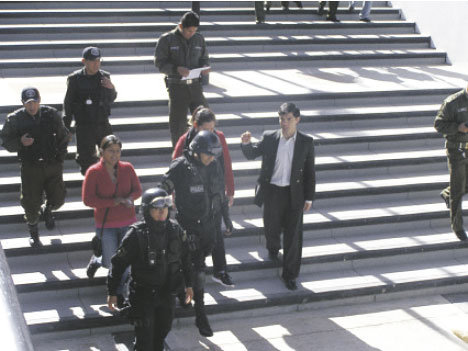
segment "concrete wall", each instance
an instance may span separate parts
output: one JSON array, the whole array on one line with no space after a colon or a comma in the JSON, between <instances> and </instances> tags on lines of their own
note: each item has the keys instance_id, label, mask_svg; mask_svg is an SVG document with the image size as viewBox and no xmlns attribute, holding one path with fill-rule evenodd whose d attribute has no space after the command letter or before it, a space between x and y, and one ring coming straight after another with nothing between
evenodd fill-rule
<instances>
[{"instance_id":1,"label":"concrete wall","mask_svg":"<svg viewBox=\"0 0 468 351\"><path fill-rule=\"evenodd\" d=\"M410 21L415 21L422 34L431 36L436 48L447 52L449 60L453 65L464 64L468 64L468 1L391 1L393 7L402 9L404 17Z\"/></svg>"}]
</instances>

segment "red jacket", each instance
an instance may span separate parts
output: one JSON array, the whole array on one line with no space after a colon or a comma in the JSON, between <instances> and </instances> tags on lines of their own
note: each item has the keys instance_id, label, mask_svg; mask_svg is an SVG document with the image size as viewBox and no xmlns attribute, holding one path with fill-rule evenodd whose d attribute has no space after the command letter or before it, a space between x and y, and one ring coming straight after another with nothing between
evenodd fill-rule
<instances>
[{"instance_id":1,"label":"red jacket","mask_svg":"<svg viewBox=\"0 0 468 351\"><path fill-rule=\"evenodd\" d=\"M131 197L134 201L141 196L142 192L141 185L133 167L130 163L118 161L117 180L117 193L115 194L116 184L112 182L111 178L105 167L102 158L101 161L95 164L88 169L85 176L82 187L82 199L85 205L94 208L94 215L96 226L101 228L106 208L110 207L104 228L112 228L130 225L136 221L135 207L128 208L121 204L116 206L114 203L114 197Z\"/></svg>"},{"instance_id":2,"label":"red jacket","mask_svg":"<svg viewBox=\"0 0 468 351\"><path fill-rule=\"evenodd\" d=\"M222 147L223 152L224 164L225 186L227 196L234 196L234 180L232 168L232 163L224 133L215 129L215 132L219 139ZM175 147L172 155L172 159L182 156L186 142L187 136L190 131L189 131L181 136L178 141Z\"/></svg>"}]
</instances>

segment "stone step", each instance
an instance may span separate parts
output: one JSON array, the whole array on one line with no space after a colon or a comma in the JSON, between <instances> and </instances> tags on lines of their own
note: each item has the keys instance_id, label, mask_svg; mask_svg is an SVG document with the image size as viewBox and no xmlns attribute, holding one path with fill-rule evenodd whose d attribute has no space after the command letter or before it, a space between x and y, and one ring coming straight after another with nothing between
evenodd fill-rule
<instances>
[{"instance_id":1,"label":"stone step","mask_svg":"<svg viewBox=\"0 0 468 351\"><path fill-rule=\"evenodd\" d=\"M65 9L36 9L32 10L10 9L4 9L0 11L0 19L4 24L12 23L16 24L25 23L65 23L71 21L83 23L117 23L130 22L179 21L180 17L189 9L151 8L80 8L67 8ZM253 6L240 6L236 8L205 8L201 7L200 14L201 21L214 22L228 20L234 15L237 20L244 21L253 20L255 16ZM316 6L307 6L302 9L292 8L288 13L280 8L273 8L266 15L267 21L282 21L286 19L290 19L298 21L316 19L321 19ZM400 9L373 6L371 12L373 20L400 20ZM341 20L358 18L359 9L350 13L343 7L338 9L337 14Z\"/></svg>"},{"instance_id":2,"label":"stone step","mask_svg":"<svg viewBox=\"0 0 468 351\"><path fill-rule=\"evenodd\" d=\"M327 266L346 261L354 261L371 258L384 258L390 256L432 251L446 251L459 248L468 248L468 243L462 242L451 232L447 232L447 228L430 229L395 233L379 233L379 235L353 235L338 237L330 236L317 238L313 229L305 233L302 260L302 265L313 264ZM33 260L24 261L24 256L10 257L9 262L12 278L18 293L76 288L100 285L104 285L107 274L107 268L100 268L97 272L94 279L89 280L86 274L86 266L90 257L90 250L52 253L46 255L35 255ZM225 240L227 256L228 270L239 279L247 279L255 271L270 269L276 265L268 259L263 237L261 242L256 239L230 237ZM212 275L212 264L211 257L207 258L208 273ZM210 280L207 284L214 284Z\"/></svg>"},{"instance_id":3,"label":"stone step","mask_svg":"<svg viewBox=\"0 0 468 351\"><path fill-rule=\"evenodd\" d=\"M272 52L216 54L210 55L210 64L216 66L218 70L230 71L248 68L254 69L260 62L263 69L270 69L289 65L299 68L308 68L311 64L323 67L347 67L369 65L371 61L375 64L397 65L408 64L414 61L422 65L440 64L446 62L446 53L432 49L369 50L361 50L330 51ZM39 59L0 59L0 69L6 77L13 76L33 76L38 74L45 75L55 75L59 73L66 74L82 67L81 59L75 58L43 58ZM153 72L157 70L154 66L154 56L129 56L125 57L106 57L106 68L111 71L123 73L134 73Z\"/></svg>"},{"instance_id":4,"label":"stone step","mask_svg":"<svg viewBox=\"0 0 468 351\"><path fill-rule=\"evenodd\" d=\"M312 29L315 35L322 34L334 34L346 32L346 34L415 34L415 23L402 21L374 21L370 23L364 23L357 20L335 23L323 20L313 21L269 21L263 25L258 25L253 21L217 22L201 22L199 29L206 37L215 35L224 36L247 35L251 36L273 31L280 31L285 35L296 35L309 34ZM155 23L136 22L134 23L104 23L100 24L88 23L42 24L9 24L0 25L0 41L30 40L61 40L65 34L68 40L73 39L85 39L120 38L124 37L137 38L154 38L174 28L177 22Z\"/></svg>"},{"instance_id":5,"label":"stone step","mask_svg":"<svg viewBox=\"0 0 468 351\"><path fill-rule=\"evenodd\" d=\"M329 235L330 230L336 230L334 237L344 230L344 235L353 228L358 228L360 234L375 234L375 226L393 224L397 226L401 223L406 223L411 230L419 230L421 223L425 225L438 223L439 227L443 223L449 228L448 222L449 212L444 203L437 194L442 187L433 191L430 197L424 196L420 199L415 195L408 197L397 196L390 194L383 194L368 201L354 201L352 206L342 198L332 204L325 205L323 200L317 199L312 210L304 215L304 231L316 231L323 233L318 236ZM15 221L1 221L4 234L2 242L7 257L13 257L34 254L45 254L70 252L82 250L90 250L90 241L94 233L94 226L92 222L92 210L84 210L81 202L67 203L65 207L82 207L82 211L76 210L68 217L57 215L57 228L50 232L42 228L42 222L40 226L41 236L44 246L38 249L30 248L27 241L28 235L23 221L19 219ZM248 205L242 212L230 213L235 229L235 234L225 240L229 241L240 238L254 238L262 233L263 224L261 210L253 205Z\"/></svg>"},{"instance_id":6,"label":"stone step","mask_svg":"<svg viewBox=\"0 0 468 351\"><path fill-rule=\"evenodd\" d=\"M332 45L334 49L340 50L387 49L420 49L430 47L430 37L417 34L403 34L333 35L310 35L292 36L244 36L222 37L218 36L205 38L210 54L226 53L234 50L244 52L258 52L298 50L325 50ZM125 39L120 39L72 40L61 40L10 41L0 42L0 51L4 59L25 58L44 58L48 57L81 58L82 49L87 46L92 45L100 47L103 51L104 60L111 56L152 55L157 42L157 38L137 39Z\"/></svg>"},{"instance_id":7,"label":"stone step","mask_svg":"<svg viewBox=\"0 0 468 351\"><path fill-rule=\"evenodd\" d=\"M247 314L255 308L257 314L262 314L262 308L276 306L286 306L340 299L349 296L362 296L383 295L405 291L410 294L425 288L442 289L448 285L462 284L468 282L468 275L466 249L452 249L450 257L440 252L429 252L390 257L386 259L368 259L370 264L353 265L354 261L344 262L331 271L314 271L314 264L303 265L303 271L298 280L299 289L293 292L286 290L279 278L274 276L278 269L273 268L268 276L253 276L249 279L237 280L235 288L223 288L217 285L207 284L205 291L205 303L208 314L230 313ZM61 291L49 291L20 294L19 298L21 303L26 321L32 333L108 326L123 323L121 319L112 316L104 305L105 299L105 289L101 287L88 287ZM193 316L193 309L186 310L176 309L176 318Z\"/></svg>"}]
</instances>

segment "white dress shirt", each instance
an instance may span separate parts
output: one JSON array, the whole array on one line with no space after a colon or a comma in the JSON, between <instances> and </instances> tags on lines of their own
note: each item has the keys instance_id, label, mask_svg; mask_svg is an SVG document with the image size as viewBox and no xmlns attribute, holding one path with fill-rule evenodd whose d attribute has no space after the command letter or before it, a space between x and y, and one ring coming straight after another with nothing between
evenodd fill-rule
<instances>
[{"instance_id":1,"label":"white dress shirt","mask_svg":"<svg viewBox=\"0 0 468 351\"><path fill-rule=\"evenodd\" d=\"M284 136L281 130L281 134L278 146L274 169L270 183L279 186L284 187L290 185L290 180L292 164L294 152L295 143L297 135L297 130L294 135L287 140Z\"/></svg>"}]
</instances>

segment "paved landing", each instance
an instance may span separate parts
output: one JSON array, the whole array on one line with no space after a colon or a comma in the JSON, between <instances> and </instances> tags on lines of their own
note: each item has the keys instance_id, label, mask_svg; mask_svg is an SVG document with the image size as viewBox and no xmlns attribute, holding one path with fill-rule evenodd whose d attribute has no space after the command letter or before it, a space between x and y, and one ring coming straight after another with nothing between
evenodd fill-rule
<instances>
[{"instance_id":1,"label":"paved landing","mask_svg":"<svg viewBox=\"0 0 468 351\"><path fill-rule=\"evenodd\" d=\"M267 70L253 70L231 71L213 71L210 75L210 86L205 88L205 95L209 101L225 98L237 98L257 96L282 96L302 94L393 91L420 89L431 89L458 88L466 86L468 79L468 68L453 66L424 66L418 67L378 66L374 67L314 68ZM120 75L115 72L111 72L113 81L118 92L117 101L128 101L167 100L167 94L161 74L157 73ZM46 77L8 78L0 79L0 91L4 92L0 102L0 106L11 105L18 105L20 93L23 87L30 85L36 86L41 91L47 91L47 95L42 96L42 104L59 104L63 102L66 86L66 78L62 76Z\"/></svg>"}]
</instances>

